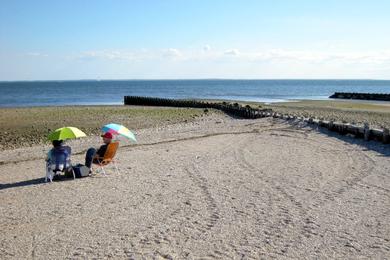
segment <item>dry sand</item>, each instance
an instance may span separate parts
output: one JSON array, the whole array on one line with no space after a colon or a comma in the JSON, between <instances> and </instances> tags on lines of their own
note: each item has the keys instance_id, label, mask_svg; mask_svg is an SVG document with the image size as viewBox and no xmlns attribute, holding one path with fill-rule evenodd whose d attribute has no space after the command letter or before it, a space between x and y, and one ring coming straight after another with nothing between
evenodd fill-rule
<instances>
[{"instance_id":1,"label":"dry sand","mask_svg":"<svg viewBox=\"0 0 390 260\"><path fill-rule=\"evenodd\" d=\"M293 114L302 117L312 117L330 121L350 123L363 126L366 122L373 128L390 128L390 102L369 101L359 100L301 100L294 102L288 102L265 104L261 104L263 108L269 108L276 112L284 114ZM248 103L256 108L257 103Z\"/></svg>"},{"instance_id":2,"label":"dry sand","mask_svg":"<svg viewBox=\"0 0 390 260\"><path fill-rule=\"evenodd\" d=\"M39 146L0 152L0 164L0 259L94 259L110 258L121 259L290 259L390 259L390 147L373 142L365 142L351 138L325 133L300 125L290 125L270 118L254 120L237 120L218 114L214 114L188 123L181 123L138 131L139 145L123 144L118 154L120 175L111 169L107 177L96 175L92 177L48 184L42 183L44 172L44 152L48 147ZM74 163L83 161L82 152L91 144L99 145L98 136L71 142L75 154L72 159Z\"/></svg>"}]
</instances>

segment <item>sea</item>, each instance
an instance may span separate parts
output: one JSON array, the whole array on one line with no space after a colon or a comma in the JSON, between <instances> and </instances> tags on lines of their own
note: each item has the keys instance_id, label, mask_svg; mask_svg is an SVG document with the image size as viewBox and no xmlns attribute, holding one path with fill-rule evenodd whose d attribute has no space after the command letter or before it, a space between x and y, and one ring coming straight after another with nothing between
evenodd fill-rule
<instances>
[{"instance_id":1,"label":"sea","mask_svg":"<svg viewBox=\"0 0 390 260\"><path fill-rule=\"evenodd\" d=\"M190 99L214 99L267 102L269 103L310 99L315 100L327 100L329 96L335 92L390 93L390 80L235 80L213 79L205 79L203 80L92 80L58 81L0 81L0 107L62 106L85 105L118 105L123 104L124 96L145 96L165 98Z\"/></svg>"}]
</instances>

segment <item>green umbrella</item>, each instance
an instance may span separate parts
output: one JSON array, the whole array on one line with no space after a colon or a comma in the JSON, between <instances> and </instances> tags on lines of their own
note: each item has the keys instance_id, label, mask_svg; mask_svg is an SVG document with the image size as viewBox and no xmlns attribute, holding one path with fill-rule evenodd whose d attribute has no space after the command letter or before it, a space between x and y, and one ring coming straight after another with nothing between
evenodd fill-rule
<instances>
[{"instance_id":1,"label":"green umbrella","mask_svg":"<svg viewBox=\"0 0 390 260\"><path fill-rule=\"evenodd\" d=\"M58 129L57 129L53 132L49 134L48 139L52 141L55 140L60 140L71 139L81 137L85 137L86 135L84 132L79 129L75 127L63 127Z\"/></svg>"}]
</instances>

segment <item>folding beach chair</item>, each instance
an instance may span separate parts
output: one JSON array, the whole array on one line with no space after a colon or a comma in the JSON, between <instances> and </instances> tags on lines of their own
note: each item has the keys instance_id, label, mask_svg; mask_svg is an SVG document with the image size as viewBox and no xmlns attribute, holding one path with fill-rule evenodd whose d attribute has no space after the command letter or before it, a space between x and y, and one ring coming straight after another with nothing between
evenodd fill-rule
<instances>
[{"instance_id":1,"label":"folding beach chair","mask_svg":"<svg viewBox=\"0 0 390 260\"><path fill-rule=\"evenodd\" d=\"M107 150L102 158L95 158L93 161L93 165L97 165L104 175L106 175L105 169L104 168L111 163L114 167L116 171L116 173L119 173L119 170L117 166L116 161L114 158L116 154L117 150L119 146L119 142L113 142L109 144L108 145Z\"/></svg>"},{"instance_id":2,"label":"folding beach chair","mask_svg":"<svg viewBox=\"0 0 390 260\"><path fill-rule=\"evenodd\" d=\"M48 178L49 179L51 183L52 181L54 176L59 175L67 171L71 171L73 175L74 180L75 178L75 174L71 165L70 158L70 151L63 149L58 150L56 149L52 149L50 157L48 161L47 160L46 169L46 174L45 181L46 183Z\"/></svg>"}]
</instances>

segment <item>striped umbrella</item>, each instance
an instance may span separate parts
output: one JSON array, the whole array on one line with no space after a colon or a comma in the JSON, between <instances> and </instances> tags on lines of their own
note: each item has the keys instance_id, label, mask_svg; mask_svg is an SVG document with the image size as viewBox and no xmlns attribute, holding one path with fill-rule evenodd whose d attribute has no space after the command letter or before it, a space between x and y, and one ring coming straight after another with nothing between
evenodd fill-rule
<instances>
[{"instance_id":1,"label":"striped umbrella","mask_svg":"<svg viewBox=\"0 0 390 260\"><path fill-rule=\"evenodd\" d=\"M111 123L102 127L102 131L104 132L108 132L112 134L121 135L135 142L137 142L135 135L127 128L125 126L113 123Z\"/></svg>"}]
</instances>

